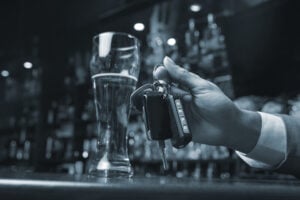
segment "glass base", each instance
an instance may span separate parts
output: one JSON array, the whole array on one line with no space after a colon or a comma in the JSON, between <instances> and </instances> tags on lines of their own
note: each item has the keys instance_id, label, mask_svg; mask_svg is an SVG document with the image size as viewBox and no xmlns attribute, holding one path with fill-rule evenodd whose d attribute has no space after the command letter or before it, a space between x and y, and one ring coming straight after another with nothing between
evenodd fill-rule
<instances>
[{"instance_id":1,"label":"glass base","mask_svg":"<svg viewBox=\"0 0 300 200\"><path fill-rule=\"evenodd\" d=\"M104 164L100 162L94 162L91 167L89 171L89 175L97 177L112 178L116 177L120 177L131 178L133 175L133 170L129 162L118 162L114 164L112 163L106 163Z\"/></svg>"},{"instance_id":2,"label":"glass base","mask_svg":"<svg viewBox=\"0 0 300 200\"><path fill-rule=\"evenodd\" d=\"M97 177L110 178L130 178L133 176L133 172L132 169L131 169L127 171L113 170L109 169L107 170L93 170L89 172L89 175Z\"/></svg>"}]
</instances>

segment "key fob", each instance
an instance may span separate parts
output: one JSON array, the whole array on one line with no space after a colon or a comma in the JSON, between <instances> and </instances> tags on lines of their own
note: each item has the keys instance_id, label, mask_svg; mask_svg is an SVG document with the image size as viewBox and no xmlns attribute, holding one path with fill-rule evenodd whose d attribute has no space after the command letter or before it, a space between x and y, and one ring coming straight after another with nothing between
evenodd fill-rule
<instances>
[{"instance_id":1,"label":"key fob","mask_svg":"<svg viewBox=\"0 0 300 200\"><path fill-rule=\"evenodd\" d=\"M175 97L169 93L168 89L168 84L162 81L158 81L152 84L148 84L144 85L139 88L132 94L131 99L136 108L142 111L147 133L148 140L161 140L171 139L172 145L176 148L183 148L190 142L192 138L186 118L184 111L183 105L180 99Z\"/></svg>"},{"instance_id":2,"label":"key fob","mask_svg":"<svg viewBox=\"0 0 300 200\"><path fill-rule=\"evenodd\" d=\"M172 131L170 125L170 118L168 109L168 105L163 94L155 91L151 91L143 95L143 115L146 127L148 139L153 140L164 140L168 139L172 137Z\"/></svg>"},{"instance_id":3,"label":"key fob","mask_svg":"<svg viewBox=\"0 0 300 200\"><path fill-rule=\"evenodd\" d=\"M168 107L170 119L170 125L172 132L172 139L171 137L172 145L176 148L182 148L186 146L192 139L192 134L191 134L189 129L181 100L178 98L174 98L174 96L168 93L167 97Z\"/></svg>"}]
</instances>

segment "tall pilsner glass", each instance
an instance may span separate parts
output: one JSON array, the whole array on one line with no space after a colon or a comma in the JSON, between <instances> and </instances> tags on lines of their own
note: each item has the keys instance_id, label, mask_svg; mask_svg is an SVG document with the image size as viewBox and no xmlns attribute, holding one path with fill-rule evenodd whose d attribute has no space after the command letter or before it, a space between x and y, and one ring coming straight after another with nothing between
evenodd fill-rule
<instances>
[{"instance_id":1,"label":"tall pilsner glass","mask_svg":"<svg viewBox=\"0 0 300 200\"><path fill-rule=\"evenodd\" d=\"M93 53L90 66L93 85L94 97L98 127L98 131L97 152L89 170L89 174L101 177L130 177L134 174L129 160L127 148L127 128L130 109L130 95L135 89L139 72L140 56L139 48L140 44L138 39L131 35L125 33L105 32L94 37L93 42Z\"/></svg>"}]
</instances>

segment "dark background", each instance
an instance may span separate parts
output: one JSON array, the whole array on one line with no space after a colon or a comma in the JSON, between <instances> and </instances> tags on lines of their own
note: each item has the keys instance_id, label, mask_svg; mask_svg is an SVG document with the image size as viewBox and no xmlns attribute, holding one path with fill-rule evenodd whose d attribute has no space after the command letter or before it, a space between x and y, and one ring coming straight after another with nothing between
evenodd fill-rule
<instances>
[{"instance_id":1,"label":"dark background","mask_svg":"<svg viewBox=\"0 0 300 200\"><path fill-rule=\"evenodd\" d=\"M253 94L264 96L274 96L282 94L286 94L290 95L299 93L300 77L300 42L299 38L300 30L296 24L296 20L300 18L300 14L298 11L300 7L299 1L273 1L237 14L233 17L225 18L225 22L223 26L226 39L228 53L231 64L235 92L236 96L243 96Z\"/></svg>"},{"instance_id":2,"label":"dark background","mask_svg":"<svg viewBox=\"0 0 300 200\"><path fill-rule=\"evenodd\" d=\"M8 68L14 76L22 78L26 72L20 67L24 61L29 60L36 66L40 66L47 75L43 85L49 96L60 92L63 78L68 72L67 68L69 55L77 51L86 51L90 49L92 37L98 33L105 31L119 31L126 32L136 35L142 42L145 48L149 21L153 5L160 3L173 1L149 1L145 0L139 1L130 0L108 1L102 1L90 0L85 2L77 0L73 1L47 1L43 2L32 0L6 0L1 2L0 9L0 25L1 29L0 36L0 70ZM220 25L223 27L229 52L229 58L232 63L234 83L237 96L252 94L278 95L279 93L291 90L297 91L298 76L299 46L297 23L299 2L289 0L268 2L258 8L249 9L246 1L228 1L218 2L214 1L178 1L180 10L177 10L176 26L172 27L178 39L179 47L183 49L182 45L184 38L182 33L187 27L188 18L193 17L197 19L198 28L205 23L205 16L208 12L219 13L227 9L235 12L235 17L229 18L220 16ZM196 14L188 12L188 5L194 2L200 2L203 8L201 12ZM132 29L133 24L138 21L146 24L146 30L142 32L137 32ZM4 86L1 79L0 88ZM225 18L226 23L221 19Z\"/></svg>"}]
</instances>

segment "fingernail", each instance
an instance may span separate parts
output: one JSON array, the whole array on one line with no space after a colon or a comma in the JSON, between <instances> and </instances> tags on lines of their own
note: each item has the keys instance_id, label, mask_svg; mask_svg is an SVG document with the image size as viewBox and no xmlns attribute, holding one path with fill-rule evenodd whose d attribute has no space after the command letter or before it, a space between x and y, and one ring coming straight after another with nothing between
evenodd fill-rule
<instances>
[{"instance_id":1,"label":"fingernail","mask_svg":"<svg viewBox=\"0 0 300 200\"><path fill-rule=\"evenodd\" d=\"M158 68L163 67L165 67L161 64L159 64L155 66L153 70L153 72L157 71Z\"/></svg>"},{"instance_id":2,"label":"fingernail","mask_svg":"<svg viewBox=\"0 0 300 200\"><path fill-rule=\"evenodd\" d=\"M163 69L165 69L166 68L162 65L159 65L155 66L155 67L152 74L154 79L158 79L158 77L159 75L167 73L167 71ZM163 75L166 77L167 77L167 75Z\"/></svg>"},{"instance_id":3,"label":"fingernail","mask_svg":"<svg viewBox=\"0 0 300 200\"><path fill-rule=\"evenodd\" d=\"M166 57L165 55L164 60L163 62L165 66L169 65L173 66L171 65L176 65L174 61L170 58L167 56Z\"/></svg>"}]
</instances>

